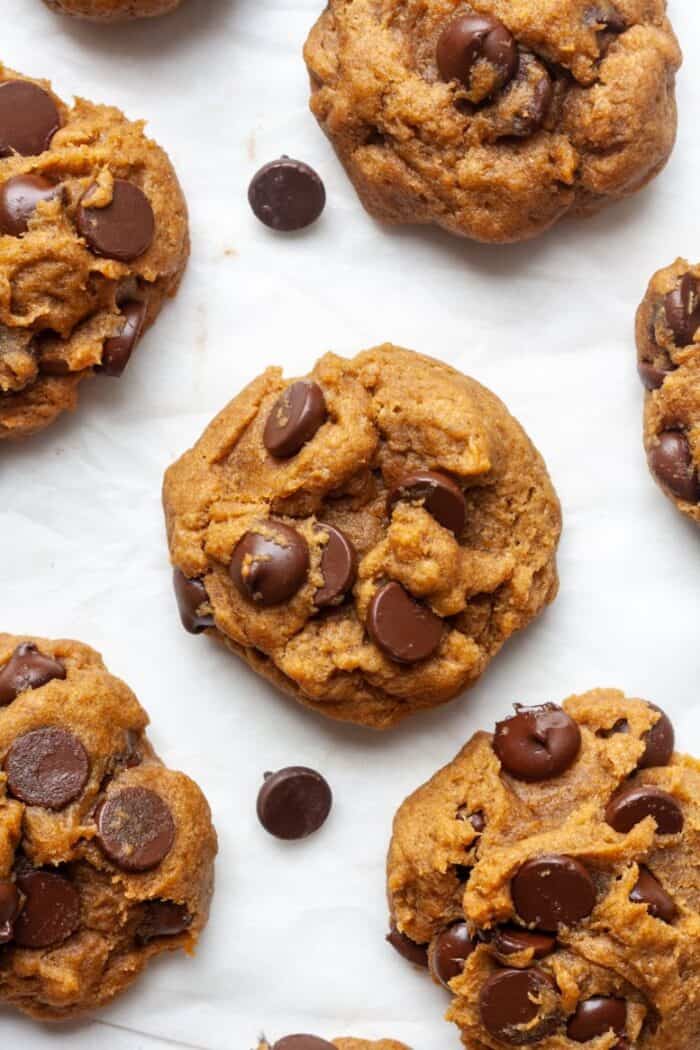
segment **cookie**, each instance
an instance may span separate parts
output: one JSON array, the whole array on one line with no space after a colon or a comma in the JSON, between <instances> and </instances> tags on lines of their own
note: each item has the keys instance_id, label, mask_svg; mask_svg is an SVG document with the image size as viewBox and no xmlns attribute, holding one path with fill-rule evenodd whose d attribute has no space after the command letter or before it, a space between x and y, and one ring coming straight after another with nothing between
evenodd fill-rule
<instances>
[{"instance_id":1,"label":"cookie","mask_svg":"<svg viewBox=\"0 0 700 1050\"><path fill-rule=\"evenodd\" d=\"M98 22L112 22L145 17L153 17L172 12L179 7L182 0L43 0L52 11Z\"/></svg>"},{"instance_id":2,"label":"cookie","mask_svg":"<svg viewBox=\"0 0 700 1050\"><path fill-rule=\"evenodd\" d=\"M177 179L166 153L145 136L142 123L128 121L119 110L79 99L70 108L54 95L47 82L29 80L0 65L0 438L22 437L49 425L63 410L75 408L80 381L96 372L114 377L122 374L142 334L155 320L166 299L175 294L189 254L187 210Z\"/></svg>"},{"instance_id":3,"label":"cookie","mask_svg":"<svg viewBox=\"0 0 700 1050\"><path fill-rule=\"evenodd\" d=\"M472 5L441 0L330 0L306 42L305 56L311 79L311 107L371 216L388 223L436 224L449 232L486 242L513 242L538 235L564 216L592 214L608 203L638 191L662 169L673 148L677 123L673 81L682 56L665 12L666 0L550 0L546 5L528 0L480 0Z\"/></svg>"},{"instance_id":4,"label":"cookie","mask_svg":"<svg viewBox=\"0 0 700 1050\"><path fill-rule=\"evenodd\" d=\"M639 375L646 390L644 416L644 443L651 473L664 492L686 516L700 524L700 265L694 266L679 258L674 264L657 272L652 278L636 316L636 333Z\"/></svg>"},{"instance_id":5,"label":"cookie","mask_svg":"<svg viewBox=\"0 0 700 1050\"><path fill-rule=\"evenodd\" d=\"M377 728L389 727L413 712L445 702L476 681L511 633L526 626L554 597L557 589L555 553L560 531L560 507L540 455L500 401L481 385L438 361L386 344L347 360L328 353L305 379L286 382L278 368L269 369L242 391L209 426L195 446L165 473L164 504L176 592L184 626L192 632L211 631L271 682L321 714Z\"/></svg>"},{"instance_id":6,"label":"cookie","mask_svg":"<svg viewBox=\"0 0 700 1050\"><path fill-rule=\"evenodd\" d=\"M427 952L431 975L453 995L447 1017L459 1027L465 1047L496 1048L525 1045L560 1050L585 1043L599 1050L686 1050L700 1044L700 869L697 863L697 829L700 818L700 762L674 752L674 730L669 718L657 706L613 690L598 689L558 704L519 708L497 725L494 733L477 732L456 758L404 802L396 815L388 862L388 893L393 920L400 934Z\"/></svg>"},{"instance_id":7,"label":"cookie","mask_svg":"<svg viewBox=\"0 0 700 1050\"><path fill-rule=\"evenodd\" d=\"M0 953L0 999L41 1020L69 1020L106 1003L128 987L154 955L182 948L191 954L208 917L217 844L208 805L198 786L183 774L163 767L146 736L148 717L126 684L109 674L97 652L78 642L0 635Z\"/></svg>"},{"instance_id":8,"label":"cookie","mask_svg":"<svg viewBox=\"0 0 700 1050\"><path fill-rule=\"evenodd\" d=\"M337 1038L330 1042L315 1036L303 1034L299 1034L284 1037L271 1046L264 1037L259 1044L258 1050L410 1050L404 1044L389 1040L371 1041L349 1038Z\"/></svg>"}]
</instances>

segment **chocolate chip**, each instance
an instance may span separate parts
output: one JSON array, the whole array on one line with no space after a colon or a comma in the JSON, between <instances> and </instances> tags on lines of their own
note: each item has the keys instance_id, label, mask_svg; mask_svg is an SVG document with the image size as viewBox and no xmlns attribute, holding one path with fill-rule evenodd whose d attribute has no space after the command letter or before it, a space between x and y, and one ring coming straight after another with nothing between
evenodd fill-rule
<instances>
[{"instance_id":1,"label":"chocolate chip","mask_svg":"<svg viewBox=\"0 0 700 1050\"><path fill-rule=\"evenodd\" d=\"M353 586L356 577L357 565L357 556L354 546L341 530L330 525L321 523L316 528L325 532L329 538L322 549L320 568L324 583L314 594L314 603L317 608L321 608L339 603Z\"/></svg>"},{"instance_id":2,"label":"chocolate chip","mask_svg":"<svg viewBox=\"0 0 700 1050\"><path fill-rule=\"evenodd\" d=\"M572 765L578 756L581 745L581 734L577 723L562 709L554 704L547 704L528 708L516 705L516 715L497 724L493 743L494 749L505 771L522 780L531 781L544 780L561 775Z\"/></svg>"},{"instance_id":3,"label":"chocolate chip","mask_svg":"<svg viewBox=\"0 0 700 1050\"><path fill-rule=\"evenodd\" d=\"M548 991L554 996L554 990L548 979L540 970L535 968L526 970L506 969L497 971L491 975L482 988L479 1001L481 1020L488 1032L497 1039L516 1045L538 1041L551 1031L556 1024L556 1017L543 1016L538 1025L533 1025L543 1005L543 998Z\"/></svg>"},{"instance_id":4,"label":"chocolate chip","mask_svg":"<svg viewBox=\"0 0 700 1050\"><path fill-rule=\"evenodd\" d=\"M650 915L667 923L672 923L677 914L677 909L673 900L653 874L644 865L639 865L638 880L628 899L633 903L647 905Z\"/></svg>"},{"instance_id":5,"label":"chocolate chip","mask_svg":"<svg viewBox=\"0 0 700 1050\"><path fill-rule=\"evenodd\" d=\"M147 303L133 300L125 302L120 308L122 317L122 327L118 335L106 339L103 345L101 363L98 370L103 374L112 377L118 377L122 375L130 359L132 353L142 333L147 310Z\"/></svg>"},{"instance_id":6,"label":"chocolate chip","mask_svg":"<svg viewBox=\"0 0 700 1050\"><path fill-rule=\"evenodd\" d=\"M458 80L466 87L471 101L477 103L483 101L508 83L514 76L517 68L518 52L516 43L511 33L498 19L488 15L470 15L464 14L452 21L442 32L438 40L436 57L440 75L444 81Z\"/></svg>"},{"instance_id":7,"label":"chocolate chip","mask_svg":"<svg viewBox=\"0 0 700 1050\"><path fill-rule=\"evenodd\" d=\"M597 996L584 1001L579 1004L575 1013L568 1023L567 1030L567 1037L576 1042L583 1043L603 1035L611 1030L618 1035L624 1034L626 1025L627 1010L626 1001L618 998Z\"/></svg>"},{"instance_id":8,"label":"chocolate chip","mask_svg":"<svg viewBox=\"0 0 700 1050\"><path fill-rule=\"evenodd\" d=\"M210 602L203 580L187 578L177 567L173 572L173 584L182 625L188 633L197 634L215 625L214 616L209 612L203 612L204 607L209 606Z\"/></svg>"},{"instance_id":9,"label":"chocolate chip","mask_svg":"<svg viewBox=\"0 0 700 1050\"><path fill-rule=\"evenodd\" d=\"M48 149L54 135L61 125L60 116L55 103L49 94L37 85L27 81L11 80L0 83L0 157L7 157L14 153L24 156L36 156Z\"/></svg>"},{"instance_id":10,"label":"chocolate chip","mask_svg":"<svg viewBox=\"0 0 700 1050\"><path fill-rule=\"evenodd\" d=\"M306 1034L297 1034L284 1037L276 1042L271 1050L336 1050L334 1045L318 1037Z\"/></svg>"},{"instance_id":11,"label":"chocolate chip","mask_svg":"<svg viewBox=\"0 0 700 1050\"><path fill-rule=\"evenodd\" d=\"M605 815L606 822L620 833L627 833L637 824L650 815L655 821L657 826L657 835L678 834L683 830L684 819L681 807L669 793L652 785L632 784L617 792L608 803Z\"/></svg>"},{"instance_id":12,"label":"chocolate chip","mask_svg":"<svg viewBox=\"0 0 700 1050\"><path fill-rule=\"evenodd\" d=\"M431 942L428 955L430 970L434 977L445 986L449 988L449 982L463 972L466 961L473 952L476 946L475 940L471 937L467 923L461 922L453 925L436 935Z\"/></svg>"},{"instance_id":13,"label":"chocolate chip","mask_svg":"<svg viewBox=\"0 0 700 1050\"><path fill-rule=\"evenodd\" d=\"M551 77L546 67L529 52L522 51L519 56L516 76L511 82L504 97L504 106L501 112L494 114L495 128L499 137L513 136L517 138L529 137L539 130L545 122L554 98L554 89Z\"/></svg>"},{"instance_id":14,"label":"chocolate chip","mask_svg":"<svg viewBox=\"0 0 700 1050\"><path fill-rule=\"evenodd\" d=\"M419 967L428 968L428 945L417 943L398 930L396 924L392 921L390 926L390 930L386 937L386 941L406 960Z\"/></svg>"},{"instance_id":15,"label":"chocolate chip","mask_svg":"<svg viewBox=\"0 0 700 1050\"><path fill-rule=\"evenodd\" d=\"M273 406L267 419L263 434L263 443L270 454L278 458L289 458L295 455L312 439L327 417L327 408L323 392L316 382L301 380L292 384L282 393Z\"/></svg>"},{"instance_id":16,"label":"chocolate chip","mask_svg":"<svg viewBox=\"0 0 700 1050\"><path fill-rule=\"evenodd\" d=\"M473 829L480 835L486 829L486 821L485 816L482 810L474 812L470 812L468 806L464 805L459 807L456 816L457 820L468 821L472 824Z\"/></svg>"},{"instance_id":17,"label":"chocolate chip","mask_svg":"<svg viewBox=\"0 0 700 1050\"><path fill-rule=\"evenodd\" d=\"M122 179L114 179L111 202L103 207L91 206L88 202L98 188L93 184L84 195L79 206L76 219L78 230L94 254L124 262L129 262L143 255L152 244L155 233L155 220L151 204L142 190L133 183Z\"/></svg>"},{"instance_id":18,"label":"chocolate chip","mask_svg":"<svg viewBox=\"0 0 700 1050\"><path fill-rule=\"evenodd\" d=\"M28 805L38 806L53 810L60 810L79 797L89 777L90 764L86 751L79 739L70 732L58 726L47 726L27 733L15 739L5 758L4 765L10 793Z\"/></svg>"},{"instance_id":19,"label":"chocolate chip","mask_svg":"<svg viewBox=\"0 0 700 1050\"><path fill-rule=\"evenodd\" d=\"M263 527L268 535L252 530L245 533L235 547L229 571L232 580L243 597L264 607L280 604L292 598L303 585L307 577L309 566L309 554L307 542L296 530L278 521L269 519Z\"/></svg>"},{"instance_id":20,"label":"chocolate chip","mask_svg":"<svg viewBox=\"0 0 700 1050\"><path fill-rule=\"evenodd\" d=\"M466 502L462 489L449 477L441 473L430 471L421 471L406 477L389 492L387 499L387 512L390 516L395 505L399 500L421 503L438 523L458 536L462 533L466 519Z\"/></svg>"},{"instance_id":21,"label":"chocolate chip","mask_svg":"<svg viewBox=\"0 0 700 1050\"><path fill-rule=\"evenodd\" d=\"M286 840L295 840L304 838L319 830L329 815L332 804L332 792L326 780L315 770L304 767L289 767L267 775L258 795L257 804L257 813L259 821L268 832L278 838Z\"/></svg>"},{"instance_id":22,"label":"chocolate chip","mask_svg":"<svg viewBox=\"0 0 700 1050\"><path fill-rule=\"evenodd\" d=\"M660 388L668 375L676 369L672 368L663 369L659 368L649 361L640 361L637 366L639 375L643 384L647 390L655 390Z\"/></svg>"},{"instance_id":23,"label":"chocolate chip","mask_svg":"<svg viewBox=\"0 0 700 1050\"><path fill-rule=\"evenodd\" d=\"M27 231L29 221L41 201L47 202L61 196L61 188L54 185L40 175L24 174L9 179L0 186L0 233L18 238Z\"/></svg>"},{"instance_id":24,"label":"chocolate chip","mask_svg":"<svg viewBox=\"0 0 700 1050\"><path fill-rule=\"evenodd\" d=\"M19 912L20 904L20 898L16 886L12 881L4 879L0 883L0 945L8 943L13 939L14 931L14 923Z\"/></svg>"},{"instance_id":25,"label":"chocolate chip","mask_svg":"<svg viewBox=\"0 0 700 1050\"><path fill-rule=\"evenodd\" d=\"M317 220L324 209L326 198L324 186L318 174L306 164L283 155L281 158L265 165L255 174L249 186L248 197L251 208L258 219L267 226L278 231L294 231L308 226Z\"/></svg>"},{"instance_id":26,"label":"chocolate chip","mask_svg":"<svg viewBox=\"0 0 700 1050\"><path fill-rule=\"evenodd\" d=\"M556 937L536 931L527 930L513 925L498 927L493 934L492 945L498 954L506 956L532 950L534 959L540 959L552 953L556 947Z\"/></svg>"},{"instance_id":27,"label":"chocolate chip","mask_svg":"<svg viewBox=\"0 0 700 1050\"><path fill-rule=\"evenodd\" d=\"M669 764L674 753L675 735L673 726L667 715L654 704L648 705L660 715L659 719L643 738L646 743L645 750L639 762L639 768L661 767Z\"/></svg>"},{"instance_id":28,"label":"chocolate chip","mask_svg":"<svg viewBox=\"0 0 700 1050\"><path fill-rule=\"evenodd\" d=\"M74 933L80 922L81 905L78 890L67 878L56 873L37 870L30 870L18 875L17 884L25 899L20 913L15 922L14 941L19 947L35 949L53 947L63 942Z\"/></svg>"},{"instance_id":29,"label":"chocolate chip","mask_svg":"<svg viewBox=\"0 0 700 1050\"><path fill-rule=\"evenodd\" d=\"M41 653L33 643L27 642L18 646L9 660L0 671L0 706L7 706L21 693L41 687L54 679L66 679L66 667L59 661Z\"/></svg>"},{"instance_id":30,"label":"chocolate chip","mask_svg":"<svg viewBox=\"0 0 700 1050\"><path fill-rule=\"evenodd\" d=\"M669 430L659 433L657 442L648 452L648 458L650 469L662 486L679 499L692 503L700 503L700 480L694 465L690 445L686 435L677 430Z\"/></svg>"},{"instance_id":31,"label":"chocolate chip","mask_svg":"<svg viewBox=\"0 0 700 1050\"><path fill-rule=\"evenodd\" d=\"M665 296L664 303L666 321L673 334L677 346L683 347L693 343L695 334L700 325L700 283L692 275L687 273L681 279L677 287Z\"/></svg>"},{"instance_id":32,"label":"chocolate chip","mask_svg":"<svg viewBox=\"0 0 700 1050\"><path fill-rule=\"evenodd\" d=\"M128 787L109 797L101 806L97 814L97 841L108 859L127 872L140 872L152 869L161 863L171 850L175 839L175 826L171 811L161 797L152 790L141 787Z\"/></svg>"},{"instance_id":33,"label":"chocolate chip","mask_svg":"<svg viewBox=\"0 0 700 1050\"><path fill-rule=\"evenodd\" d=\"M140 942L145 944L158 937L170 937L178 935L188 929L192 921L192 917L185 905L166 900L153 900L145 902L144 913L136 932L136 937Z\"/></svg>"},{"instance_id":34,"label":"chocolate chip","mask_svg":"<svg viewBox=\"0 0 700 1050\"><path fill-rule=\"evenodd\" d=\"M511 881L511 892L516 913L524 922L547 932L556 932L560 924L571 925L590 915L596 904L596 893L593 881L585 866L573 857L551 854L531 859L521 866Z\"/></svg>"},{"instance_id":35,"label":"chocolate chip","mask_svg":"<svg viewBox=\"0 0 700 1050\"><path fill-rule=\"evenodd\" d=\"M624 32L627 28L627 24L625 19L615 8L610 5L596 4L587 9L584 20L587 25L596 27L600 30L605 30L611 33L618 35Z\"/></svg>"},{"instance_id":36,"label":"chocolate chip","mask_svg":"<svg viewBox=\"0 0 700 1050\"><path fill-rule=\"evenodd\" d=\"M626 718L620 718L609 728L601 728L596 731L596 736L605 739L609 739L615 735L629 733L629 724Z\"/></svg>"},{"instance_id":37,"label":"chocolate chip","mask_svg":"<svg viewBox=\"0 0 700 1050\"><path fill-rule=\"evenodd\" d=\"M370 603L367 620L368 630L374 642L392 659L401 663L411 664L428 658L439 648L443 631L443 621L427 606L413 599L398 582L390 582L378 590Z\"/></svg>"}]
</instances>

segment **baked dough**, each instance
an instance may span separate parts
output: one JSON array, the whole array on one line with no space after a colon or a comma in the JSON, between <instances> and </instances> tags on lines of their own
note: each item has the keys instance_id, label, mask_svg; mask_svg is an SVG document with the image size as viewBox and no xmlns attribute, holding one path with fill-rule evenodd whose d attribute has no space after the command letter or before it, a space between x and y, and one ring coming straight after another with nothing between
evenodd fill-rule
<instances>
[{"instance_id":1,"label":"baked dough","mask_svg":"<svg viewBox=\"0 0 700 1050\"><path fill-rule=\"evenodd\" d=\"M146 17L153 17L173 12L183 0L43 0L50 9L59 13L100 22L111 22Z\"/></svg>"}]
</instances>

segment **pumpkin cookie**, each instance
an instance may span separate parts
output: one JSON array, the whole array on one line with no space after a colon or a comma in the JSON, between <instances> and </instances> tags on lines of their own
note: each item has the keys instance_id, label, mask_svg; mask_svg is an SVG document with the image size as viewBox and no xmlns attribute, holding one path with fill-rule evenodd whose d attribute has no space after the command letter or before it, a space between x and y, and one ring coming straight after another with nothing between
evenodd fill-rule
<instances>
[{"instance_id":1,"label":"pumpkin cookie","mask_svg":"<svg viewBox=\"0 0 700 1050\"><path fill-rule=\"evenodd\" d=\"M43 0L52 11L98 22L112 22L145 17L154 17L174 11L183 0Z\"/></svg>"},{"instance_id":2,"label":"pumpkin cookie","mask_svg":"<svg viewBox=\"0 0 700 1050\"><path fill-rule=\"evenodd\" d=\"M347 360L328 353L306 378L288 383L277 368L269 369L237 396L209 426L196 445L165 473L164 502L176 591L184 626L192 632L212 630L257 671L302 702L327 716L378 728L389 727L411 713L447 701L476 680L509 636L529 623L557 593L555 553L560 531L560 507L540 455L500 401L482 386L441 362L386 344Z\"/></svg>"},{"instance_id":3,"label":"pumpkin cookie","mask_svg":"<svg viewBox=\"0 0 700 1050\"><path fill-rule=\"evenodd\" d=\"M79 382L95 372L120 377L142 333L153 323L167 298L175 294L189 253L187 209L168 155L144 135L143 124L128 121L119 110L78 99L71 109L55 96L46 82L29 80L0 65L0 438L22 437L51 423L62 410L75 408Z\"/></svg>"},{"instance_id":4,"label":"pumpkin cookie","mask_svg":"<svg viewBox=\"0 0 700 1050\"><path fill-rule=\"evenodd\" d=\"M497 724L494 734L477 733L454 760L406 800L397 813L388 860L388 894L396 933L425 954L432 976L454 996L447 1015L460 1029L465 1047L492 1048L527 1045L549 1050L571 1050L583 1043L600 1050L686 1050L700 1041L700 870L697 864L697 830L700 825L700 762L674 752L674 732L670 720L657 706L602 688L567 700L562 706L516 707L515 715Z\"/></svg>"},{"instance_id":5,"label":"pumpkin cookie","mask_svg":"<svg viewBox=\"0 0 700 1050\"><path fill-rule=\"evenodd\" d=\"M0 999L41 1020L69 1020L106 1003L127 988L154 955L181 948L191 953L208 918L217 840L206 800L193 780L162 765L146 736L148 716L125 684L108 673L98 654L82 643L0 635L0 932Z\"/></svg>"}]
</instances>

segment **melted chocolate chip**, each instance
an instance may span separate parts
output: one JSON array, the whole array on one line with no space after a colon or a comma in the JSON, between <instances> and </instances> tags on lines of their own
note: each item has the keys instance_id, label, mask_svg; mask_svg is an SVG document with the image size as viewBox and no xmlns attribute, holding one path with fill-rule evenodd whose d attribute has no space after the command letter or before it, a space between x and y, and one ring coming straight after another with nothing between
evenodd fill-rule
<instances>
[{"instance_id":1,"label":"melted chocolate chip","mask_svg":"<svg viewBox=\"0 0 700 1050\"><path fill-rule=\"evenodd\" d=\"M657 835L677 834L682 831L684 823L683 811L677 801L667 792L652 785L631 784L618 792L612 797L607 806L605 816L607 823L620 833L627 833L637 824L650 815L657 823Z\"/></svg>"},{"instance_id":2,"label":"melted chocolate chip","mask_svg":"<svg viewBox=\"0 0 700 1050\"><path fill-rule=\"evenodd\" d=\"M666 295L664 302L666 321L674 336L674 340L677 346L682 347L693 344L695 334L700 325L700 282L690 274L685 274L675 289Z\"/></svg>"},{"instance_id":3,"label":"melted chocolate chip","mask_svg":"<svg viewBox=\"0 0 700 1050\"><path fill-rule=\"evenodd\" d=\"M534 959L540 959L552 953L556 947L556 938L548 934L525 929L512 925L496 928L491 942L494 950L503 957L527 951L532 951Z\"/></svg>"},{"instance_id":4,"label":"melted chocolate chip","mask_svg":"<svg viewBox=\"0 0 700 1050\"><path fill-rule=\"evenodd\" d=\"M98 370L103 374L112 377L118 377L122 375L130 359L132 353L142 333L148 305L144 302L134 300L124 302L120 308L122 317L122 326L119 334L106 339L103 345L101 363Z\"/></svg>"},{"instance_id":5,"label":"melted chocolate chip","mask_svg":"<svg viewBox=\"0 0 700 1050\"><path fill-rule=\"evenodd\" d=\"M398 930L393 920L390 927L390 931L386 936L386 941L405 959L415 965L424 968L428 967L428 944L419 944L415 942Z\"/></svg>"},{"instance_id":6,"label":"melted chocolate chip","mask_svg":"<svg viewBox=\"0 0 700 1050\"><path fill-rule=\"evenodd\" d=\"M166 900L154 900L145 902L143 916L136 932L136 937L140 942L145 944L158 937L172 937L184 932L188 929L192 921L192 917L185 905Z\"/></svg>"},{"instance_id":7,"label":"melted chocolate chip","mask_svg":"<svg viewBox=\"0 0 700 1050\"><path fill-rule=\"evenodd\" d=\"M466 501L461 488L447 475L431 471L421 471L407 476L389 492L387 499L387 512L390 517L396 503L402 500L409 502L421 503L438 523L458 536L463 532L466 519Z\"/></svg>"},{"instance_id":8,"label":"melted chocolate chip","mask_svg":"<svg viewBox=\"0 0 700 1050\"><path fill-rule=\"evenodd\" d=\"M34 156L42 153L49 148L52 138L61 125L59 113L55 103L50 95L36 84L27 81L9 80L0 84L0 157L6 157L15 153L24 156Z\"/></svg>"},{"instance_id":9,"label":"melted chocolate chip","mask_svg":"<svg viewBox=\"0 0 700 1050\"><path fill-rule=\"evenodd\" d=\"M284 1037L276 1042L271 1050L336 1050L335 1046L327 1041L315 1036L306 1034L297 1034Z\"/></svg>"},{"instance_id":10,"label":"melted chocolate chip","mask_svg":"<svg viewBox=\"0 0 700 1050\"><path fill-rule=\"evenodd\" d=\"M10 942L14 935L14 924L20 909L20 897L16 887L12 881L4 879L0 881L0 945Z\"/></svg>"},{"instance_id":11,"label":"melted chocolate chip","mask_svg":"<svg viewBox=\"0 0 700 1050\"><path fill-rule=\"evenodd\" d=\"M76 220L79 234L84 238L90 248L96 255L114 259L123 262L130 262L141 256L151 247L155 234L155 219L150 202L141 189L133 183L122 179L114 179L111 202L103 207L92 206L89 202L96 190L96 185L91 186L84 195L78 209Z\"/></svg>"},{"instance_id":12,"label":"melted chocolate chip","mask_svg":"<svg viewBox=\"0 0 700 1050\"><path fill-rule=\"evenodd\" d=\"M689 442L685 434L676 430L668 430L660 433L656 443L648 451L648 460L650 469L661 485L677 498L694 504L700 502L700 480L696 471Z\"/></svg>"},{"instance_id":13,"label":"melted chocolate chip","mask_svg":"<svg viewBox=\"0 0 700 1050\"><path fill-rule=\"evenodd\" d=\"M18 237L27 232L29 222L40 202L47 202L61 196L61 188L54 185L40 175L24 174L9 179L0 186L0 234Z\"/></svg>"},{"instance_id":14,"label":"melted chocolate chip","mask_svg":"<svg viewBox=\"0 0 700 1050\"><path fill-rule=\"evenodd\" d=\"M486 829L486 820L482 809L475 812L470 812L469 807L465 805L459 807L455 818L462 821L469 821L476 832L480 835Z\"/></svg>"},{"instance_id":15,"label":"melted chocolate chip","mask_svg":"<svg viewBox=\"0 0 700 1050\"><path fill-rule=\"evenodd\" d=\"M63 942L75 932L80 922L81 905L78 890L67 878L54 872L38 870L29 870L17 875L17 884L25 899L14 927L14 943L20 947L33 949L52 947Z\"/></svg>"},{"instance_id":16,"label":"melted chocolate chip","mask_svg":"<svg viewBox=\"0 0 700 1050\"><path fill-rule=\"evenodd\" d=\"M644 739L646 743L645 750L638 764L640 768L660 767L668 765L673 755L675 740L674 728L668 716L654 704L649 704L660 715L659 719L645 735Z\"/></svg>"},{"instance_id":17,"label":"melted chocolate chip","mask_svg":"<svg viewBox=\"0 0 700 1050\"><path fill-rule=\"evenodd\" d=\"M168 856L175 839L175 824L170 809L158 794L149 789L141 787L128 787L110 796L101 806L97 815L97 841L107 858L123 870L129 872L142 872L156 867Z\"/></svg>"},{"instance_id":18,"label":"melted chocolate chip","mask_svg":"<svg viewBox=\"0 0 700 1050\"><path fill-rule=\"evenodd\" d=\"M578 724L562 709L553 703L528 708L516 705L516 715L497 724L493 743L494 749L504 769L513 776L526 781L537 781L559 776L571 766L578 756L581 744L581 736Z\"/></svg>"},{"instance_id":19,"label":"melted chocolate chip","mask_svg":"<svg viewBox=\"0 0 700 1050\"><path fill-rule=\"evenodd\" d=\"M257 804L258 820L269 833L281 839L290 840L302 839L317 831L325 823L332 806L332 792L326 780L317 771L304 767L288 767L275 773L267 774L258 795Z\"/></svg>"},{"instance_id":20,"label":"melted chocolate chip","mask_svg":"<svg viewBox=\"0 0 700 1050\"><path fill-rule=\"evenodd\" d=\"M322 549L320 566L323 582L314 595L314 604L318 608L339 604L355 583L357 568L357 556L354 546L341 530L327 524L318 524L317 529L325 532L328 538Z\"/></svg>"},{"instance_id":21,"label":"melted chocolate chip","mask_svg":"<svg viewBox=\"0 0 700 1050\"><path fill-rule=\"evenodd\" d=\"M539 1024L532 1025L543 1007L543 998L547 992L553 993L552 985L546 976L537 968L527 970L509 969L499 970L492 974L483 986L479 1001L481 1020L487 1031L497 1039L516 1045L538 1041L551 1031L557 1022L556 1017L543 1015Z\"/></svg>"},{"instance_id":22,"label":"melted chocolate chip","mask_svg":"<svg viewBox=\"0 0 700 1050\"><path fill-rule=\"evenodd\" d=\"M673 372L676 368L672 367L664 369L658 367L651 362L647 361L639 361L637 366L639 375L645 388L650 391L658 389L662 386L667 376Z\"/></svg>"},{"instance_id":23,"label":"melted chocolate chip","mask_svg":"<svg viewBox=\"0 0 700 1050\"><path fill-rule=\"evenodd\" d=\"M567 1030L567 1037L576 1042L583 1043L603 1035L611 1030L616 1034L620 1035L624 1034L626 1025L627 1009L626 1001L618 998L597 996L584 1001L579 1004L575 1013L568 1023Z\"/></svg>"},{"instance_id":24,"label":"melted chocolate chip","mask_svg":"<svg viewBox=\"0 0 700 1050\"><path fill-rule=\"evenodd\" d=\"M182 624L186 631L193 634L197 634L216 625L212 613L201 611L211 604L203 581L198 579L188 579L177 567L173 572L173 584Z\"/></svg>"},{"instance_id":25,"label":"melted chocolate chip","mask_svg":"<svg viewBox=\"0 0 700 1050\"><path fill-rule=\"evenodd\" d=\"M463 14L452 21L442 32L438 40L436 56L439 73L444 81L459 80L467 90L471 102L481 102L505 86L514 76L517 68L518 54L517 44L508 29L496 18L489 15L475 15Z\"/></svg>"},{"instance_id":26,"label":"melted chocolate chip","mask_svg":"<svg viewBox=\"0 0 700 1050\"><path fill-rule=\"evenodd\" d=\"M66 670L63 663L41 653L33 643L21 643L0 671L0 707L8 705L21 693L41 687L54 679L66 679Z\"/></svg>"},{"instance_id":27,"label":"melted chocolate chip","mask_svg":"<svg viewBox=\"0 0 700 1050\"><path fill-rule=\"evenodd\" d=\"M590 915L596 904L596 893L593 881L585 866L573 857L551 854L532 859L522 865L511 881L511 892L516 913L524 922L547 932L556 932L560 924L570 926Z\"/></svg>"},{"instance_id":28,"label":"melted chocolate chip","mask_svg":"<svg viewBox=\"0 0 700 1050\"><path fill-rule=\"evenodd\" d=\"M367 627L372 639L391 659L401 663L411 664L428 658L434 654L441 642L443 631L443 622L428 606L414 600L398 582L390 582L378 590L370 603L367 620Z\"/></svg>"},{"instance_id":29,"label":"melted chocolate chip","mask_svg":"<svg viewBox=\"0 0 700 1050\"><path fill-rule=\"evenodd\" d=\"M308 226L319 218L325 206L326 197L323 183L315 171L305 163L283 156L278 160L268 163L257 172L251 181L248 192L249 203L256 217L267 226L277 231L294 231Z\"/></svg>"},{"instance_id":30,"label":"melted chocolate chip","mask_svg":"<svg viewBox=\"0 0 700 1050\"><path fill-rule=\"evenodd\" d=\"M5 758L4 766L10 793L28 805L38 806L53 810L61 810L80 796L89 776L90 766L88 756L80 740L67 730L57 726L47 726L27 733L15 739Z\"/></svg>"},{"instance_id":31,"label":"melted chocolate chip","mask_svg":"<svg viewBox=\"0 0 700 1050\"><path fill-rule=\"evenodd\" d=\"M436 935L431 942L428 955L430 970L434 977L446 987L449 987L449 982L463 972L466 961L473 952L476 946L476 941L471 937L467 924L463 922L452 925Z\"/></svg>"},{"instance_id":32,"label":"melted chocolate chip","mask_svg":"<svg viewBox=\"0 0 700 1050\"><path fill-rule=\"evenodd\" d=\"M296 530L278 521L268 519L263 526L268 535L252 530L245 533L235 547L229 571L232 580L243 597L263 607L280 604L292 598L306 582L309 566L309 554L307 542Z\"/></svg>"},{"instance_id":33,"label":"melted chocolate chip","mask_svg":"<svg viewBox=\"0 0 700 1050\"><path fill-rule=\"evenodd\" d=\"M316 382L301 380L292 384L282 393L273 406L268 416L263 434L263 442L268 452L277 458L285 459L295 456L315 435L327 418L327 408L323 392Z\"/></svg>"},{"instance_id":34,"label":"melted chocolate chip","mask_svg":"<svg viewBox=\"0 0 700 1050\"><path fill-rule=\"evenodd\" d=\"M638 880L629 897L630 901L634 903L647 905L650 916L671 924L676 917L677 909L673 900L649 869L640 864Z\"/></svg>"}]
</instances>

